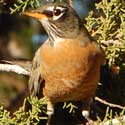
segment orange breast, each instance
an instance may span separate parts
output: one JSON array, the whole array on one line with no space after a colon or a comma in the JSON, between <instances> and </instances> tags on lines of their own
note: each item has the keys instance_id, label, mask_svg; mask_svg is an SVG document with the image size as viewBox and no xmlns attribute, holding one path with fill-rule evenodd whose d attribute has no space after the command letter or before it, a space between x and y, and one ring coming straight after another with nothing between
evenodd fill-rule
<instances>
[{"instance_id":1,"label":"orange breast","mask_svg":"<svg viewBox=\"0 0 125 125\"><path fill-rule=\"evenodd\" d=\"M52 101L56 102L72 100L78 100L82 99L87 98L93 95L97 85L99 78L99 73L101 62L101 51L99 51L97 46L94 42L92 43L88 43L85 45L80 45L80 42L76 42L70 41L66 40L68 41L58 43L53 47L49 46L48 42L42 46L41 51L41 61L42 59L41 68L41 74L45 81L44 94L44 95L49 97Z\"/></svg>"}]
</instances>

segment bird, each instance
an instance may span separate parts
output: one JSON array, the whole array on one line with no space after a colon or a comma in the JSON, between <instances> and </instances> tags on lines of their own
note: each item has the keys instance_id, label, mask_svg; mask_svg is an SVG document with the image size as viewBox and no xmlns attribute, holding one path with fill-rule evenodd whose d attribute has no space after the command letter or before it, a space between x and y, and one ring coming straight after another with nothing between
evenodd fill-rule
<instances>
[{"instance_id":1,"label":"bird","mask_svg":"<svg viewBox=\"0 0 125 125\"><path fill-rule=\"evenodd\" d=\"M105 56L104 52L100 45L94 40L93 40L88 31L85 27L75 10L70 5L63 3L52 3L40 7L34 10L29 10L22 13L24 15L32 17L39 21L41 23L48 35L48 39L39 47L35 54L32 62L32 66L30 74L29 83L29 88L30 94L35 96L40 95L48 97L47 112L49 118L51 119L54 113L54 108L57 102L74 101L80 101L86 102L88 108L91 100L95 93L100 76L100 67L104 64ZM83 109L86 107L86 105L83 105ZM48 120L48 125L50 121L51 123L51 120Z\"/></svg>"}]
</instances>

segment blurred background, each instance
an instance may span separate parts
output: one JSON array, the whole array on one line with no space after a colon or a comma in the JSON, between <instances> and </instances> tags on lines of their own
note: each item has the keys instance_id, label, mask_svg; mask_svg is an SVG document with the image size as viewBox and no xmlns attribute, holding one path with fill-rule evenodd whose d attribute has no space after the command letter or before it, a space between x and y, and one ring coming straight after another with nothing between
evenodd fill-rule
<instances>
[{"instance_id":1,"label":"blurred background","mask_svg":"<svg viewBox=\"0 0 125 125\"><path fill-rule=\"evenodd\" d=\"M10 14L10 10L9 9L13 4L16 0L0 0L0 60L4 59L7 60L18 58L23 58L27 59L32 60L34 53L39 46L47 39L47 35L42 27L40 23L33 19L28 17L22 16L18 13ZM22 105L24 97L26 96L27 88L28 77L22 75L18 75L14 73L8 72L10 73L6 73L0 72L0 105L2 105L12 112L18 109L18 107ZM96 95L110 102L121 105L125 105L125 87L124 82L125 84L125 79L124 77L125 73L124 71L120 72L120 75L117 75L112 72L108 67L108 65L105 65L102 69L101 74L102 72L101 78L100 80L103 85L98 87ZM79 15L81 19L84 19L88 14L90 10L94 10L95 12L95 3L97 3L101 1L102 0L74 0L74 7ZM93 106L92 107L92 113L96 111L96 113L95 117L97 115L101 117L105 117L104 116L107 106L95 101ZM42 4L45 4L45 1L41 0ZM116 109L114 110L119 112L122 110ZM17 104L16 105L12 108L13 104ZM114 71L115 73L115 68Z\"/></svg>"}]
</instances>

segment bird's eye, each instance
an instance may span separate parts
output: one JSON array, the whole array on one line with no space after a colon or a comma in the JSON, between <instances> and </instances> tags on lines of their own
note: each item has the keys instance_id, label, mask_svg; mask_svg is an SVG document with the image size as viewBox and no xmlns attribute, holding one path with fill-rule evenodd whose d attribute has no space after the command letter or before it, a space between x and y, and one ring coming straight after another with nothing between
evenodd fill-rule
<instances>
[{"instance_id":1,"label":"bird's eye","mask_svg":"<svg viewBox=\"0 0 125 125\"><path fill-rule=\"evenodd\" d=\"M53 13L55 16L59 16L61 14L61 10L59 9L54 9Z\"/></svg>"},{"instance_id":2,"label":"bird's eye","mask_svg":"<svg viewBox=\"0 0 125 125\"><path fill-rule=\"evenodd\" d=\"M48 7L46 11L47 11L47 15L50 15L48 16L54 20L57 20L61 18L65 13L67 10L67 8L66 7L56 6L52 6Z\"/></svg>"}]
</instances>

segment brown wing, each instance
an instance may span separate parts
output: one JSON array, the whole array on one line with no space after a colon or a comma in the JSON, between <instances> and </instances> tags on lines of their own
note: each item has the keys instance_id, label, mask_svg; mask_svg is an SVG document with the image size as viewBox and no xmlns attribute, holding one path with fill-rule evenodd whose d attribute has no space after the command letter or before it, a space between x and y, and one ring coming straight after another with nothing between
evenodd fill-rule
<instances>
[{"instance_id":1,"label":"brown wing","mask_svg":"<svg viewBox=\"0 0 125 125\"><path fill-rule=\"evenodd\" d=\"M41 90L42 92L41 88L42 90L41 86L44 81L41 76L40 69L40 62L39 58L40 60L39 55L40 54L39 50L40 52L39 48L35 54L32 65L31 73L29 79L29 83L28 84L30 93L32 96L36 96L40 97L41 96L40 93L42 93Z\"/></svg>"}]
</instances>

